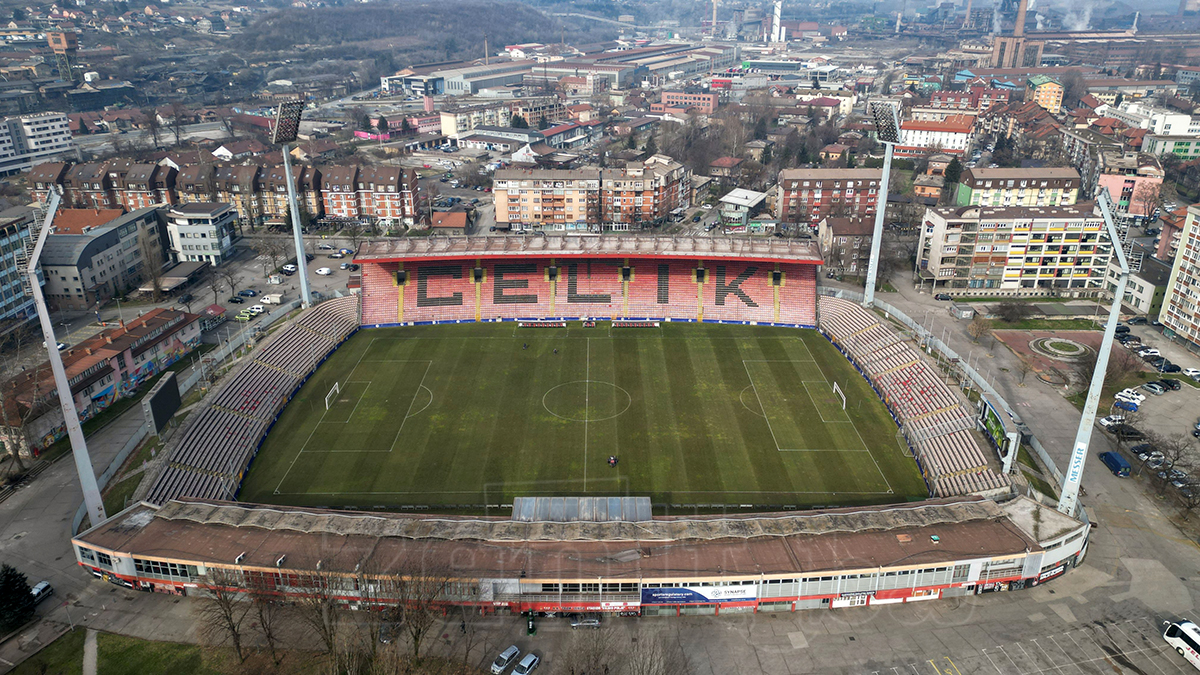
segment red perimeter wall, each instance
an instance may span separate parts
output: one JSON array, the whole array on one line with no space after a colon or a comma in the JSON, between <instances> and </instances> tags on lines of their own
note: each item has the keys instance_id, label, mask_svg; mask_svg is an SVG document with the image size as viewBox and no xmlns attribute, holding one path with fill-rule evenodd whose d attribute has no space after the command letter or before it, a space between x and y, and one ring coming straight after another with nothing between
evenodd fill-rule
<instances>
[{"instance_id":1,"label":"red perimeter wall","mask_svg":"<svg viewBox=\"0 0 1200 675\"><path fill-rule=\"evenodd\" d=\"M556 257L557 281L549 281L550 258L482 261L483 277L477 284L473 279L476 260L428 260L362 263L363 326L417 322L552 318L642 318L777 323L812 327L816 324L816 266L808 264L726 260L637 259L629 261L631 280L622 281L622 260ZM696 268L706 269L704 283L696 281ZM397 283L398 270L406 272L403 284ZM773 274L781 272L778 285Z\"/></svg>"}]
</instances>

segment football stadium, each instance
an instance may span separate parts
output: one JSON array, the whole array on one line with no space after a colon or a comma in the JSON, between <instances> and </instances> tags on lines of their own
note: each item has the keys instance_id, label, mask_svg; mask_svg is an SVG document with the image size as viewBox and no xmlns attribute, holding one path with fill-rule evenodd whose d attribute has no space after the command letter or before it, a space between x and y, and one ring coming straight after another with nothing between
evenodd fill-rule
<instances>
[{"instance_id":1,"label":"football stadium","mask_svg":"<svg viewBox=\"0 0 1200 675\"><path fill-rule=\"evenodd\" d=\"M401 576L403 560L446 560L456 589L444 601L496 612L590 610L659 615L847 607L1024 588L1054 578L1083 558L1090 526L1014 491L976 426L977 413L885 316L818 290L818 250L806 240L641 237L413 238L363 244L354 259L363 266L360 294L324 301L287 319L203 400L163 450L168 454L140 503L75 537L80 565L139 589L186 594L215 570L270 573L281 592L302 594L316 571L341 577L345 602L356 603L361 569Z\"/></svg>"}]
</instances>

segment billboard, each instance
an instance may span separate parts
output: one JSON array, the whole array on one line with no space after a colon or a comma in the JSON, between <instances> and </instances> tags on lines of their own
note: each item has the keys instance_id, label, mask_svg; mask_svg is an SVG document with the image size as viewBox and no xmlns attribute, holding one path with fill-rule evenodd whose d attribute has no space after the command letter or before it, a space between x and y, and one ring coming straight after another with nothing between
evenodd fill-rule
<instances>
[{"instance_id":1,"label":"billboard","mask_svg":"<svg viewBox=\"0 0 1200 675\"><path fill-rule=\"evenodd\" d=\"M152 434L159 435L161 431L168 423L180 406L181 399L177 381L174 372L167 372L151 389L142 400L142 405L146 421Z\"/></svg>"},{"instance_id":2,"label":"billboard","mask_svg":"<svg viewBox=\"0 0 1200 675\"><path fill-rule=\"evenodd\" d=\"M985 397L982 401L983 405L980 416L980 422L985 434L991 441L994 447L1001 450L1005 448L1007 444L1007 434L1004 422L1002 417L991 403Z\"/></svg>"},{"instance_id":3,"label":"billboard","mask_svg":"<svg viewBox=\"0 0 1200 675\"><path fill-rule=\"evenodd\" d=\"M664 588L643 588L641 599L642 604L690 604L741 601L754 601L757 596L757 585L740 585L738 586L691 586Z\"/></svg>"}]
</instances>

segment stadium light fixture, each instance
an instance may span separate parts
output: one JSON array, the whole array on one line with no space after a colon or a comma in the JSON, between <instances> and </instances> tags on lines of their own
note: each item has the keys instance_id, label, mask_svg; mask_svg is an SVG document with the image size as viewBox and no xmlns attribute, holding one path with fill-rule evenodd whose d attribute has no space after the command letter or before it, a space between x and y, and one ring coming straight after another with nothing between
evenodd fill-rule
<instances>
[{"instance_id":1,"label":"stadium light fixture","mask_svg":"<svg viewBox=\"0 0 1200 675\"><path fill-rule=\"evenodd\" d=\"M32 250L27 254L27 265L25 271L28 287L32 294L49 360L83 495L85 507L93 527L107 518L76 407L60 353L55 347L57 343L50 314L45 302L38 273L39 260L61 200L60 194L56 191L51 191L47 204L44 217L40 223L35 221L31 235Z\"/></svg>"},{"instance_id":2,"label":"stadium light fixture","mask_svg":"<svg viewBox=\"0 0 1200 675\"><path fill-rule=\"evenodd\" d=\"M900 140L900 124L896 105L889 101L871 101L869 107L876 129L877 139L885 145L885 155L879 189L877 193L875 219L863 304L865 308L873 306L887 201L891 167L895 146Z\"/></svg>"},{"instance_id":3,"label":"stadium light fixture","mask_svg":"<svg viewBox=\"0 0 1200 675\"><path fill-rule=\"evenodd\" d=\"M281 145L289 209L291 217L296 256L297 273L300 281L302 306L307 307L312 304L307 272L307 263L302 234L302 224L300 220L298 204L290 158L290 144L297 139L299 126L305 104L303 100L281 102L277 108L275 124L272 133L272 142Z\"/></svg>"},{"instance_id":4,"label":"stadium light fixture","mask_svg":"<svg viewBox=\"0 0 1200 675\"><path fill-rule=\"evenodd\" d=\"M1112 201L1107 189L1103 189L1096 199L1110 240L1109 244L1117 260L1119 274L1102 340L1084 406L1067 471L1064 477L1057 510L1069 516L1075 516L1082 475L1106 374L1107 366L1112 349L1126 287L1130 274L1129 267L1112 214Z\"/></svg>"}]
</instances>

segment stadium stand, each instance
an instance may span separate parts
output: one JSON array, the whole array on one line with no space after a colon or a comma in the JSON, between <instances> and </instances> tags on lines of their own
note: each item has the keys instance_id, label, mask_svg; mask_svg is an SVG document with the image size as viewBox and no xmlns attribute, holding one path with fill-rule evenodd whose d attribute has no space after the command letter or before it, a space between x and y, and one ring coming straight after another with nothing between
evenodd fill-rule
<instances>
[{"instance_id":1,"label":"stadium stand","mask_svg":"<svg viewBox=\"0 0 1200 675\"><path fill-rule=\"evenodd\" d=\"M228 377L220 389L209 396L201 409L190 416L185 427L168 445L166 459L146 494L146 500L159 505L178 497L233 499L241 478L275 418L305 380L336 347L357 330L359 323L358 296L328 300L306 311L297 319L279 329L238 372Z\"/></svg>"},{"instance_id":2,"label":"stadium stand","mask_svg":"<svg viewBox=\"0 0 1200 675\"><path fill-rule=\"evenodd\" d=\"M865 309L847 300L824 296L819 299L819 327L860 369L888 406L908 438L928 484L936 497L988 492L1009 486L1009 478L990 469L985 453L969 430L974 427L973 416L961 403L957 396L920 357L918 352L909 346Z\"/></svg>"},{"instance_id":3,"label":"stadium stand","mask_svg":"<svg viewBox=\"0 0 1200 675\"><path fill-rule=\"evenodd\" d=\"M527 258L508 261L482 261L483 275L476 281L474 260L417 261L402 263L362 260L363 316L364 325L384 325L482 320L555 318L632 318L748 322L816 326L816 278L814 265L646 258L629 261L630 280L622 281L623 260L578 258ZM697 283L697 269L704 269L702 285Z\"/></svg>"}]
</instances>

